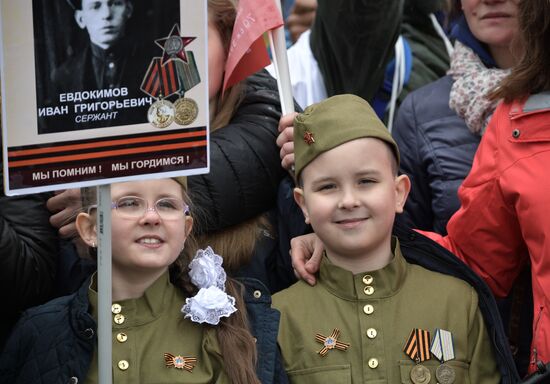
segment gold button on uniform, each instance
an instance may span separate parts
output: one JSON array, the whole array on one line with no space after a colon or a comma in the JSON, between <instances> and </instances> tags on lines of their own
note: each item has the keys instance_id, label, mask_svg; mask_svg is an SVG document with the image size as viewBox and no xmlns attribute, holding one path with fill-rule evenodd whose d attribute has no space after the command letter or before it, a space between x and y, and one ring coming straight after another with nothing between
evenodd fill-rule
<instances>
[{"instance_id":1,"label":"gold button on uniform","mask_svg":"<svg viewBox=\"0 0 550 384\"><path fill-rule=\"evenodd\" d=\"M377 333L376 329L372 328L369 328L367 331L367 335L370 339L374 339L377 335Z\"/></svg>"},{"instance_id":2,"label":"gold button on uniform","mask_svg":"<svg viewBox=\"0 0 550 384\"><path fill-rule=\"evenodd\" d=\"M256 299L259 299L262 295L261 291L259 290L255 290L253 294Z\"/></svg>"},{"instance_id":3,"label":"gold button on uniform","mask_svg":"<svg viewBox=\"0 0 550 384\"><path fill-rule=\"evenodd\" d=\"M373 283L373 277L370 275L365 275L363 278L363 283L367 285L369 285Z\"/></svg>"},{"instance_id":4,"label":"gold button on uniform","mask_svg":"<svg viewBox=\"0 0 550 384\"><path fill-rule=\"evenodd\" d=\"M123 324L125 320L125 319L124 315L120 314L116 314L114 317L114 322L117 324Z\"/></svg>"},{"instance_id":5,"label":"gold button on uniform","mask_svg":"<svg viewBox=\"0 0 550 384\"><path fill-rule=\"evenodd\" d=\"M118 368L123 371L127 370L129 368L129 364L128 361L124 360L120 360L118 363Z\"/></svg>"},{"instance_id":6,"label":"gold button on uniform","mask_svg":"<svg viewBox=\"0 0 550 384\"><path fill-rule=\"evenodd\" d=\"M122 343L126 342L128 338L126 334L124 333L118 333L116 337L118 342Z\"/></svg>"},{"instance_id":7,"label":"gold button on uniform","mask_svg":"<svg viewBox=\"0 0 550 384\"><path fill-rule=\"evenodd\" d=\"M115 304L117 303L113 304L111 309L113 314L119 314L121 312L122 308L120 304Z\"/></svg>"},{"instance_id":8,"label":"gold button on uniform","mask_svg":"<svg viewBox=\"0 0 550 384\"><path fill-rule=\"evenodd\" d=\"M365 314L369 315L373 313L374 312L374 308L373 305L369 304L368 304L364 306L363 310Z\"/></svg>"},{"instance_id":9,"label":"gold button on uniform","mask_svg":"<svg viewBox=\"0 0 550 384\"><path fill-rule=\"evenodd\" d=\"M374 369L378 367L379 363L377 359L375 358L371 358L370 360L369 358L368 364L371 369Z\"/></svg>"},{"instance_id":10,"label":"gold button on uniform","mask_svg":"<svg viewBox=\"0 0 550 384\"><path fill-rule=\"evenodd\" d=\"M370 286L366 286L364 289L364 292L365 294L370 296L371 295L374 293L374 287Z\"/></svg>"}]
</instances>

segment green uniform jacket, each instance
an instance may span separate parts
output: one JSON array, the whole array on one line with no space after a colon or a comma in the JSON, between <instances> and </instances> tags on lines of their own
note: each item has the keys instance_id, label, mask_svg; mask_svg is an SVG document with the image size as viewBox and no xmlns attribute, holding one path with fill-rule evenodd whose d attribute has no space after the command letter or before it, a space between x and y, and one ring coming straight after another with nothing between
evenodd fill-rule
<instances>
[{"instance_id":1,"label":"green uniform jacket","mask_svg":"<svg viewBox=\"0 0 550 384\"><path fill-rule=\"evenodd\" d=\"M229 384L229 380L223 369L223 362L214 327L194 323L184 317L180 310L186 301L182 291L170 283L168 273L166 273L149 287L141 298L120 301L113 304L113 343L112 347L113 365L113 383L120 384L129 383L206 383ZM193 357L197 360L191 372L173 367L167 367L164 354L169 353L175 356ZM96 347L85 384L98 383L97 372L97 349ZM97 292L90 287L89 294L93 317L97 319ZM92 287L97 279L94 275Z\"/></svg>"},{"instance_id":2,"label":"green uniform jacket","mask_svg":"<svg viewBox=\"0 0 550 384\"><path fill-rule=\"evenodd\" d=\"M313 287L301 281L274 296L272 305L281 311L278 340L291 383L411 383L410 372L415 364L405 353L403 349L413 329L420 328L430 332L430 342L437 328L451 331L453 340L455 359L445 362L455 370L455 384L478 384L499 383L500 379L490 342L478 304L477 293L466 282L407 263L401 254L398 242L394 240L394 257L390 264L380 270L355 275L334 265L325 257L321 264L318 283ZM316 341L316 334L329 337L335 328L340 330L338 341L349 344L348 350L330 349L324 357L319 354L324 343ZM436 383L435 371L441 363L432 354L430 359L422 363L431 372L431 380L424 383Z\"/></svg>"}]
</instances>

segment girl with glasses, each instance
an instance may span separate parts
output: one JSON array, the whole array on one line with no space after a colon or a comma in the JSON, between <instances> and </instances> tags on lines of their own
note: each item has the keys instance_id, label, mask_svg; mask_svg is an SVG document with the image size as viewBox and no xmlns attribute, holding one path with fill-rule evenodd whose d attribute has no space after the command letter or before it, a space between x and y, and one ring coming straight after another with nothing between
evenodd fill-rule
<instances>
[{"instance_id":1,"label":"girl with glasses","mask_svg":"<svg viewBox=\"0 0 550 384\"><path fill-rule=\"evenodd\" d=\"M112 184L112 319L113 381L117 383L260 383L256 371L256 341L249 331L247 312L238 283L226 277L220 256L214 254L212 249L199 250L194 258L195 245L192 237L193 219L190 213L185 178L126 182ZM55 382L64 383L98 383L97 358L97 277L96 273L74 294L59 298L24 313L13 333L0 360L0 382L13 383ZM83 193L84 211L77 216L76 227L81 238L89 247L91 256L95 255L98 242L95 194L90 190Z\"/></svg>"}]
</instances>

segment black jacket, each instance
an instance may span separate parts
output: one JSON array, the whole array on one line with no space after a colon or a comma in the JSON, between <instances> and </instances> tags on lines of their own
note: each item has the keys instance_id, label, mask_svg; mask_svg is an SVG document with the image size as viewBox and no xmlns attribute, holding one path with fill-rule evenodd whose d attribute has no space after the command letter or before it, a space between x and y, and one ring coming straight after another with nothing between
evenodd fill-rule
<instances>
[{"instance_id":1,"label":"black jacket","mask_svg":"<svg viewBox=\"0 0 550 384\"><path fill-rule=\"evenodd\" d=\"M410 177L412 186L403 214L398 219L415 228L446 234L446 225L450 217L460 206L457 194L458 188L471 168L473 158L481 137L470 132L465 123L449 106L449 96L453 81L450 76L446 76L410 94L401 105L394 126L392 134L400 149L401 157L400 170Z\"/></svg>"},{"instance_id":2,"label":"black jacket","mask_svg":"<svg viewBox=\"0 0 550 384\"><path fill-rule=\"evenodd\" d=\"M411 177L412 187L405 208L405 214L400 217L406 224L412 227L446 234L446 225L451 216L460 206L457 194L457 189L470 170L474 156L480 141L480 136L470 132L464 120L448 107L450 94L454 79L450 76L445 76L408 95L401 105L392 132L401 152L401 171ZM498 66L485 45L476 39L469 29L466 19L462 15L453 28L450 36L473 50L487 68L494 68Z\"/></svg>"},{"instance_id":3,"label":"black jacket","mask_svg":"<svg viewBox=\"0 0 550 384\"><path fill-rule=\"evenodd\" d=\"M278 122L281 116L280 104L276 82L265 70L251 76L247 79L245 95L234 116L228 125L212 132L210 146L210 173L188 177L188 184L190 197L196 207L200 210L201 217L209 218L207 222L195 227L195 231L199 233L217 231L242 222L265 212L275 206L278 186L285 173L280 163L279 150L276 144Z\"/></svg>"},{"instance_id":4,"label":"black jacket","mask_svg":"<svg viewBox=\"0 0 550 384\"><path fill-rule=\"evenodd\" d=\"M514 384L520 381L497 307L493 294L483 280L478 276L465 264L450 252L435 242L403 225L397 224L393 228L393 234L398 237L402 252L407 262L419 265L427 269L455 277L465 281L471 285L477 292L479 301L478 305L482 314L494 348L495 358L502 377L501 384Z\"/></svg>"},{"instance_id":5,"label":"black jacket","mask_svg":"<svg viewBox=\"0 0 550 384\"><path fill-rule=\"evenodd\" d=\"M405 0L319 0L315 19L311 28L310 44L313 55L318 63L324 82L328 97L345 93L355 94L371 102L382 83L384 79L385 68L393 53L393 48L398 37L401 25Z\"/></svg>"},{"instance_id":6,"label":"black jacket","mask_svg":"<svg viewBox=\"0 0 550 384\"><path fill-rule=\"evenodd\" d=\"M58 298L38 307L32 308L24 313L7 343L6 348L0 359L0 383L21 384L41 383L56 384L71 384L82 383L87 375L97 340L96 334L97 324L88 311L89 304L88 297L89 280L87 280L78 291L71 295ZM279 312L270 308L271 300L269 292L259 281L252 279L242 279L246 289L244 297L251 325L251 330L257 341L258 356L257 373L263 384L284 384L288 383L277 345L277 336L279 320Z\"/></svg>"},{"instance_id":7,"label":"black jacket","mask_svg":"<svg viewBox=\"0 0 550 384\"><path fill-rule=\"evenodd\" d=\"M32 194L24 196L8 197L0 192L0 301L2 305L2 316L0 316L0 350L22 310L42 303L53 297L54 282L58 249L58 239L56 230L49 223L50 214L45 205L49 194ZM2 176L1 161L0 163L0 179Z\"/></svg>"}]
</instances>

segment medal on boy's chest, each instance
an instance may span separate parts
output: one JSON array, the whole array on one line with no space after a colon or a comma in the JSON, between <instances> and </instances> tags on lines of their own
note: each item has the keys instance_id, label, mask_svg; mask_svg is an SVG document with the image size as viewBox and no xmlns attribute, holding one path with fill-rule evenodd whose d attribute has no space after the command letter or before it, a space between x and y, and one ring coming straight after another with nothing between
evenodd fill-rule
<instances>
[{"instance_id":1,"label":"medal on boy's chest","mask_svg":"<svg viewBox=\"0 0 550 384\"><path fill-rule=\"evenodd\" d=\"M410 379L415 384L426 384L430 382L431 378L431 374L428 368L421 364L423 362L431 359L429 347L430 343L430 336L428 331L421 329L413 329L407 341L403 350L407 356L413 360L416 364L410 371Z\"/></svg>"},{"instance_id":2,"label":"medal on boy's chest","mask_svg":"<svg viewBox=\"0 0 550 384\"><path fill-rule=\"evenodd\" d=\"M441 329L436 329L430 350L435 357L443 363L436 368L436 378L439 384L453 384L456 378L456 374L453 368L444 362L454 359L454 347L451 332Z\"/></svg>"},{"instance_id":3,"label":"medal on boy's chest","mask_svg":"<svg viewBox=\"0 0 550 384\"><path fill-rule=\"evenodd\" d=\"M315 338L317 342L323 344L323 348L317 352L322 357L326 356L330 350L337 349L342 351L346 351L350 346L350 344L339 341L338 339L340 335L340 329L334 328L332 332L329 336L325 336L319 333L316 334Z\"/></svg>"}]
</instances>

